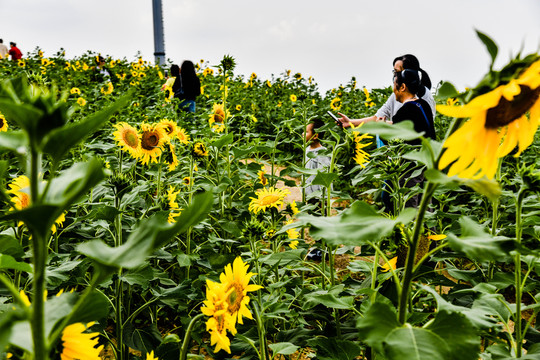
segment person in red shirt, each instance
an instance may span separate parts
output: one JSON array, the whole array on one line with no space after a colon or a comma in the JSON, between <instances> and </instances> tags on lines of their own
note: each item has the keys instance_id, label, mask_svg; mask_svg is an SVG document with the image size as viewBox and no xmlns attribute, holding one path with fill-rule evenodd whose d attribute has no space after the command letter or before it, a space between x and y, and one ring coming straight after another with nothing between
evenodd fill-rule
<instances>
[{"instance_id":1,"label":"person in red shirt","mask_svg":"<svg viewBox=\"0 0 540 360\"><path fill-rule=\"evenodd\" d=\"M12 42L10 42L10 46L9 55L11 55L11 58L13 61L18 60L22 58L22 52L16 47L16 43Z\"/></svg>"}]
</instances>

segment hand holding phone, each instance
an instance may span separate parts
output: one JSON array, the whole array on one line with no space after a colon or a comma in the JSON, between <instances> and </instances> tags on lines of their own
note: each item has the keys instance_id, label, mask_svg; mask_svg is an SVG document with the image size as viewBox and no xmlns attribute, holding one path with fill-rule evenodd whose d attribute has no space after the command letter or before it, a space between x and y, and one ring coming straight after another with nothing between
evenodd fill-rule
<instances>
[{"instance_id":1,"label":"hand holding phone","mask_svg":"<svg viewBox=\"0 0 540 360\"><path fill-rule=\"evenodd\" d=\"M328 111L327 110L327 114L331 116L336 123L337 124L340 126L343 126L343 124L332 112Z\"/></svg>"}]
</instances>

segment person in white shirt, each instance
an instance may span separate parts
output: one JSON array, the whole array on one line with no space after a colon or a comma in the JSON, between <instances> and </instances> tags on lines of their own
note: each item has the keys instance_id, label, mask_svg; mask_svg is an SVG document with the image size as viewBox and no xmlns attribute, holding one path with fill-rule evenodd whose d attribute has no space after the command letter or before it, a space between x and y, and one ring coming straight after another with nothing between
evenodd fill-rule
<instances>
[{"instance_id":1,"label":"person in white shirt","mask_svg":"<svg viewBox=\"0 0 540 360\"><path fill-rule=\"evenodd\" d=\"M7 46L3 44L3 39L0 39L0 59L7 59L8 57L9 50L8 50Z\"/></svg>"}]
</instances>

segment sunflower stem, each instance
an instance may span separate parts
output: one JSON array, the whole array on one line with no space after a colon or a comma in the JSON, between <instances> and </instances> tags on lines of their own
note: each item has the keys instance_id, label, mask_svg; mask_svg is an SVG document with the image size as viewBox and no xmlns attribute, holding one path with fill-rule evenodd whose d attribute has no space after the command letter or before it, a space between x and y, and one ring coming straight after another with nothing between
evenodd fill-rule
<instances>
[{"instance_id":1,"label":"sunflower stem","mask_svg":"<svg viewBox=\"0 0 540 360\"><path fill-rule=\"evenodd\" d=\"M516 251L514 260L515 264L515 286L516 308L514 319L515 325L514 334L516 342L516 357L520 359L522 355L523 337L522 326L521 322L522 318L522 313L521 306L523 286L522 279L521 257L520 250ZM522 230L522 210L523 200L525 196L525 189L521 188L517 196L516 203L516 243L521 246Z\"/></svg>"}]
</instances>

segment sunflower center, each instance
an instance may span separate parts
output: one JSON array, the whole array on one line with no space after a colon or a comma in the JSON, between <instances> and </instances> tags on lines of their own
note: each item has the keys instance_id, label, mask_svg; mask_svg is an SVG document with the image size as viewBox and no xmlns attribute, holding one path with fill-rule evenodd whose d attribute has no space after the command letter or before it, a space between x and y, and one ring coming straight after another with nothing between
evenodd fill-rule
<instances>
[{"instance_id":1,"label":"sunflower center","mask_svg":"<svg viewBox=\"0 0 540 360\"><path fill-rule=\"evenodd\" d=\"M540 87L533 90L527 86L520 85L521 92L510 101L503 97L499 101L499 103L494 107L487 110L486 117L485 128L490 129L494 129L508 125L525 114L539 98L540 94Z\"/></svg>"},{"instance_id":2,"label":"sunflower center","mask_svg":"<svg viewBox=\"0 0 540 360\"><path fill-rule=\"evenodd\" d=\"M136 134L131 131L126 131L123 135L123 139L126 144L130 147L133 148L137 148L138 144L138 138Z\"/></svg>"},{"instance_id":3,"label":"sunflower center","mask_svg":"<svg viewBox=\"0 0 540 360\"><path fill-rule=\"evenodd\" d=\"M217 122L222 123L224 120L224 112L220 110L216 110L216 112L214 114L214 121Z\"/></svg>"},{"instance_id":4,"label":"sunflower center","mask_svg":"<svg viewBox=\"0 0 540 360\"><path fill-rule=\"evenodd\" d=\"M159 143L159 135L154 132L144 132L142 136L141 147L146 150L151 150L157 147Z\"/></svg>"},{"instance_id":5,"label":"sunflower center","mask_svg":"<svg viewBox=\"0 0 540 360\"><path fill-rule=\"evenodd\" d=\"M235 289L230 293L228 301L229 305L228 309L230 313L234 313L238 311L240 308L242 300L242 293L243 289L241 285L237 283L235 283L231 286Z\"/></svg>"},{"instance_id":6,"label":"sunflower center","mask_svg":"<svg viewBox=\"0 0 540 360\"><path fill-rule=\"evenodd\" d=\"M272 204L278 201L280 197L278 195L272 194L270 194L263 197L260 202L262 206Z\"/></svg>"}]
</instances>

